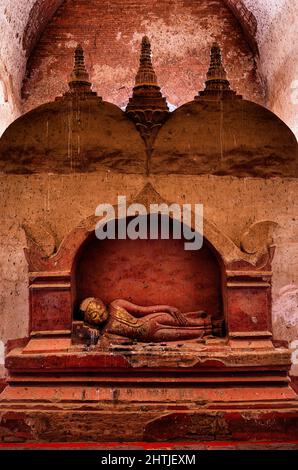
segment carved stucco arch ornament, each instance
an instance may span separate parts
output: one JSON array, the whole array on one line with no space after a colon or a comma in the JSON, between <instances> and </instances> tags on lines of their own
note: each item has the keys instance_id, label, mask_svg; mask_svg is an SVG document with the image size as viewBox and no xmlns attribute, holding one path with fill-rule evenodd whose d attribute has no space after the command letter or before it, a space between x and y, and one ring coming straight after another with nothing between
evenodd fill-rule
<instances>
[{"instance_id":1,"label":"carved stucco arch ornament","mask_svg":"<svg viewBox=\"0 0 298 470\"><path fill-rule=\"evenodd\" d=\"M275 249L271 235L274 228L277 224L270 221L264 221L253 224L243 235L240 248L223 232L216 227L216 225L204 217L203 221L204 237L209 243L222 261L224 266L227 271L231 270L235 271L242 270L255 271L253 270L267 271L271 269L271 263ZM26 234L27 242L27 248L25 248L25 253L30 273L47 271L48 272L55 272L59 271L71 273L73 269L80 249L90 237L94 235L95 227L102 219L106 225L106 218L97 217L93 215L85 219L68 234L65 236L56 252L50 255L37 243L36 238L32 235L33 229L23 225ZM137 195L128 202L128 204L144 204L149 214L150 204L172 204L158 193L149 182ZM191 229L194 230L194 215L192 212L192 220ZM117 214L117 205L114 205L115 214Z\"/></svg>"}]
</instances>

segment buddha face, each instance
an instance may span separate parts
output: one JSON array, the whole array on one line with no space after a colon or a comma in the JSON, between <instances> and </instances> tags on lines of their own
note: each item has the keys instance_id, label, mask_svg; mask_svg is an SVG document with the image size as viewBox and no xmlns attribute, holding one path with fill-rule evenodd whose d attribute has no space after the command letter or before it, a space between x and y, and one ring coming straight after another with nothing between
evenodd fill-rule
<instances>
[{"instance_id":1,"label":"buddha face","mask_svg":"<svg viewBox=\"0 0 298 470\"><path fill-rule=\"evenodd\" d=\"M81 303L80 310L83 312L86 323L97 326L101 325L107 321L109 314L107 309L104 303L100 299L92 298L87 298Z\"/></svg>"}]
</instances>

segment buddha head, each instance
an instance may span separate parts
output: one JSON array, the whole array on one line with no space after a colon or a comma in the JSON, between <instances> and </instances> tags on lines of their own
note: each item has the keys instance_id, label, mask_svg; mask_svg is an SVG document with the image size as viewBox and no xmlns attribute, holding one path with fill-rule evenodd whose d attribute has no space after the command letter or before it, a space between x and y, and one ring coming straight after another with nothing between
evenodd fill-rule
<instances>
[{"instance_id":1,"label":"buddha head","mask_svg":"<svg viewBox=\"0 0 298 470\"><path fill-rule=\"evenodd\" d=\"M97 326L101 325L107 321L109 314L106 306L102 300L97 298L90 297L85 299L80 305L80 309L84 316L84 320L89 324Z\"/></svg>"}]
</instances>

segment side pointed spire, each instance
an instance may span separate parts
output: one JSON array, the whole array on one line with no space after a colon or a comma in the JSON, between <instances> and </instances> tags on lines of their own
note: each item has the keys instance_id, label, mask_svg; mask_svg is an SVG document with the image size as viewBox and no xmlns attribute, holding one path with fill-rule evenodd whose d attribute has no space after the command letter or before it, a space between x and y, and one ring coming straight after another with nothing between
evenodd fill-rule
<instances>
[{"instance_id":1,"label":"side pointed spire","mask_svg":"<svg viewBox=\"0 0 298 470\"><path fill-rule=\"evenodd\" d=\"M71 100L69 101L78 100L93 99L102 102L102 97L98 96L96 92L91 90L92 85L90 81L88 73L85 66L84 53L82 46L78 44L75 50L74 55L74 64L72 72L69 78L69 89L61 96L56 98L56 101L63 100Z\"/></svg>"},{"instance_id":2,"label":"side pointed spire","mask_svg":"<svg viewBox=\"0 0 298 470\"><path fill-rule=\"evenodd\" d=\"M86 92L91 91L91 84L88 73L85 66L84 53L82 46L78 44L75 50L74 57L74 67L72 72L70 78L69 84L70 90L75 92L78 91Z\"/></svg>"},{"instance_id":3,"label":"side pointed spire","mask_svg":"<svg viewBox=\"0 0 298 470\"><path fill-rule=\"evenodd\" d=\"M207 73L207 79L205 83L205 90L199 92L198 96L195 97L195 99L200 99L204 98L209 99L241 99L241 96L237 95L235 91L231 90L229 81L227 78L227 74L222 61L221 49L217 42L213 42L211 49L210 60L210 64L209 69Z\"/></svg>"}]
</instances>

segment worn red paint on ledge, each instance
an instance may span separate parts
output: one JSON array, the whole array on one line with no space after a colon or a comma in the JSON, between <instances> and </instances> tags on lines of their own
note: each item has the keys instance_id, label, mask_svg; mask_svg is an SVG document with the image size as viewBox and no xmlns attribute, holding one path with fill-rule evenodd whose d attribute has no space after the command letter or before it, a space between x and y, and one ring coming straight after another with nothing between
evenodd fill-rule
<instances>
[{"instance_id":1,"label":"worn red paint on ledge","mask_svg":"<svg viewBox=\"0 0 298 470\"><path fill-rule=\"evenodd\" d=\"M147 450L160 449L177 449L180 447L188 447L193 448L200 445L204 451L204 447L220 448L225 447L229 447L242 448L246 446L267 447L274 446L275 448L279 446L297 446L298 450L298 440L292 440L279 442L271 441L220 441L184 442L167 442L163 443L155 442L107 442L103 443L97 442L76 442L36 443L24 443L20 444L16 443L0 443L0 449L14 449L18 450L25 449L86 449L99 449L103 450L111 448L118 449L125 447L129 449L138 447L138 448Z\"/></svg>"}]
</instances>

